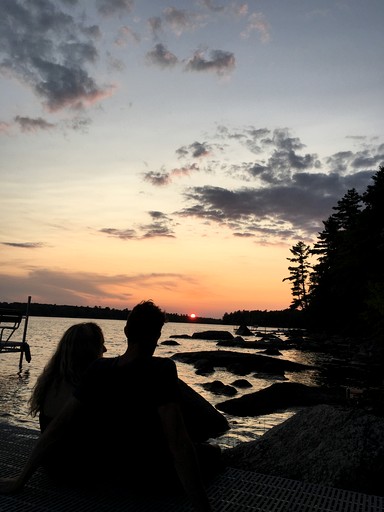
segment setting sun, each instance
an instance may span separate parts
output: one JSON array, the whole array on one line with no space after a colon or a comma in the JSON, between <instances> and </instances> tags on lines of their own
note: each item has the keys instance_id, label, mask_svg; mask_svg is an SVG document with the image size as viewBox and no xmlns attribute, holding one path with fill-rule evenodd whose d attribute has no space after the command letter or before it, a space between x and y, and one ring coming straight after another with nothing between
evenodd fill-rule
<instances>
[{"instance_id":1,"label":"setting sun","mask_svg":"<svg viewBox=\"0 0 384 512\"><path fill-rule=\"evenodd\" d=\"M191 319L195 319L196 318L196 314L194 313L192 313L189 315Z\"/></svg>"}]
</instances>

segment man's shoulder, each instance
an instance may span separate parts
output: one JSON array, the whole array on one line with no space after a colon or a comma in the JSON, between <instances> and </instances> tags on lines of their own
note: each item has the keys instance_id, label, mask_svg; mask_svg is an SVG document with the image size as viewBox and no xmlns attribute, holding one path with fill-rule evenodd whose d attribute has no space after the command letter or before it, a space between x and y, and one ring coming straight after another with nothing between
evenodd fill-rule
<instances>
[{"instance_id":1,"label":"man's shoulder","mask_svg":"<svg viewBox=\"0 0 384 512\"><path fill-rule=\"evenodd\" d=\"M155 368L158 368L164 370L172 370L177 367L176 366L175 362L171 359L167 357L163 357L153 356L152 359L152 363Z\"/></svg>"}]
</instances>

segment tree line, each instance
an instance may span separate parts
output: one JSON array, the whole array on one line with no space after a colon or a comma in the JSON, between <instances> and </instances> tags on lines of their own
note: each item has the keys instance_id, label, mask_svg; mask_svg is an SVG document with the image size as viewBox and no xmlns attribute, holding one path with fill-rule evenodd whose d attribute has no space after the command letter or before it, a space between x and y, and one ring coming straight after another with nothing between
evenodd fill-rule
<instances>
[{"instance_id":1,"label":"tree line","mask_svg":"<svg viewBox=\"0 0 384 512\"><path fill-rule=\"evenodd\" d=\"M130 310L126 308L124 309L119 309L107 307L93 306L79 306L35 303L31 302L29 309L29 316L68 318L91 319L99 319L126 320ZM167 320L170 322L206 323L207 324L214 323L218 324L223 322L221 319L199 317L195 319L191 319L188 314L167 313ZM21 311L25 315L26 307L26 303L14 302L10 303L6 302L0 302L0 309Z\"/></svg>"},{"instance_id":2,"label":"tree line","mask_svg":"<svg viewBox=\"0 0 384 512\"><path fill-rule=\"evenodd\" d=\"M364 193L360 194L353 188L347 191L333 208L334 212L323 223L323 230L318 233L317 241L311 246L300 240L290 250L292 257L286 258L292 263L288 268L290 275L284 279L291 282L292 301L290 309L300 312L306 325L314 329L351 335L384 335L384 329L384 166L380 166Z\"/></svg>"}]
</instances>

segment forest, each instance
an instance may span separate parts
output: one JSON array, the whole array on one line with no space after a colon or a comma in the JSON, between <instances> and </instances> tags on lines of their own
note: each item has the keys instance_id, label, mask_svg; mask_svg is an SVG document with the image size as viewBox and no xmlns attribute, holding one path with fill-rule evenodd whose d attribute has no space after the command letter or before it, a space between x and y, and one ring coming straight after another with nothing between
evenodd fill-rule
<instances>
[{"instance_id":1,"label":"forest","mask_svg":"<svg viewBox=\"0 0 384 512\"><path fill-rule=\"evenodd\" d=\"M287 258L291 264L288 266L289 276L283 279L291 282L292 302L288 310L278 311L240 311L225 314L223 318L224 323L270 326L303 327L318 332L357 336L361 335L382 337L384 333L384 166L380 166L364 193L360 194L353 188L347 191L333 208L334 212L323 223L323 228L312 247L300 239L290 250L292 256Z\"/></svg>"},{"instance_id":2,"label":"forest","mask_svg":"<svg viewBox=\"0 0 384 512\"><path fill-rule=\"evenodd\" d=\"M291 309L300 312L306 326L316 330L351 335L383 336L384 332L384 274L383 270L384 254L384 166L380 166L379 171L374 174L371 182L363 194L359 194L355 189L349 189L333 208L334 212L323 223L323 230L318 234L317 241L311 246L299 241L290 250L292 256L288 259L291 264L288 268L290 275L285 280L291 281L292 300Z\"/></svg>"}]
</instances>

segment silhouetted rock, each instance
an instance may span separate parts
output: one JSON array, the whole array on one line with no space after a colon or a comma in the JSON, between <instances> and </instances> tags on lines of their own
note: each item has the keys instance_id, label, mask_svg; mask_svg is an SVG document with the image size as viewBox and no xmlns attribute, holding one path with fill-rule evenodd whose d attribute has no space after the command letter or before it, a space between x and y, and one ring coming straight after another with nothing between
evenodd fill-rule
<instances>
[{"instance_id":1,"label":"silhouetted rock","mask_svg":"<svg viewBox=\"0 0 384 512\"><path fill-rule=\"evenodd\" d=\"M234 338L234 336L228 331L212 330L208 330L210 331L205 331L193 333L192 338L196 339L217 340L230 340Z\"/></svg>"},{"instance_id":2,"label":"silhouetted rock","mask_svg":"<svg viewBox=\"0 0 384 512\"><path fill-rule=\"evenodd\" d=\"M244 389L247 388L251 388L252 386L252 385L248 380L244 379L237 379L230 384L235 387Z\"/></svg>"},{"instance_id":3,"label":"silhouetted rock","mask_svg":"<svg viewBox=\"0 0 384 512\"><path fill-rule=\"evenodd\" d=\"M196 370L195 373L198 375L208 375L214 373L214 368L211 362L207 359L199 359L195 362L194 366Z\"/></svg>"},{"instance_id":4,"label":"silhouetted rock","mask_svg":"<svg viewBox=\"0 0 384 512\"><path fill-rule=\"evenodd\" d=\"M207 360L213 368L220 367L224 367L237 375L246 375L252 372L258 372L275 374L280 375L284 374L284 371L301 371L313 368L303 364L282 359L277 359L265 355L257 354L242 353L238 352L221 350L213 351L180 352L173 355L172 359L182 362L195 365L198 360Z\"/></svg>"},{"instance_id":5,"label":"silhouetted rock","mask_svg":"<svg viewBox=\"0 0 384 512\"><path fill-rule=\"evenodd\" d=\"M276 356L282 355L280 351L277 348L273 347L268 347L263 351L259 353L263 353L267 355Z\"/></svg>"},{"instance_id":6,"label":"silhouetted rock","mask_svg":"<svg viewBox=\"0 0 384 512\"><path fill-rule=\"evenodd\" d=\"M210 383L205 383L201 385L207 390L215 394L220 395L232 396L238 393L235 387L228 385L224 384L222 381L216 380Z\"/></svg>"},{"instance_id":7,"label":"silhouetted rock","mask_svg":"<svg viewBox=\"0 0 384 512\"><path fill-rule=\"evenodd\" d=\"M259 391L247 394L241 397L225 401L217 404L216 408L226 413L239 416L256 416L271 413L280 410L295 407L308 406L323 403L333 403L341 401L341 397L336 393L325 388L314 387L292 382L287 382L283 383L275 383L268 387Z\"/></svg>"},{"instance_id":8,"label":"silhouetted rock","mask_svg":"<svg viewBox=\"0 0 384 512\"><path fill-rule=\"evenodd\" d=\"M250 329L244 324L241 324L237 330L236 329L236 334L243 336L247 336L254 335Z\"/></svg>"},{"instance_id":9,"label":"silhouetted rock","mask_svg":"<svg viewBox=\"0 0 384 512\"><path fill-rule=\"evenodd\" d=\"M228 466L281 477L377 495L384 495L383 477L384 473L384 418L372 415L363 410L327 405L320 405L303 409L281 424L269 430L257 440L245 443L224 451L224 459Z\"/></svg>"},{"instance_id":10,"label":"silhouetted rock","mask_svg":"<svg viewBox=\"0 0 384 512\"><path fill-rule=\"evenodd\" d=\"M173 340L165 340L160 343L161 345L172 346L178 346L180 345L177 341Z\"/></svg>"}]
</instances>

